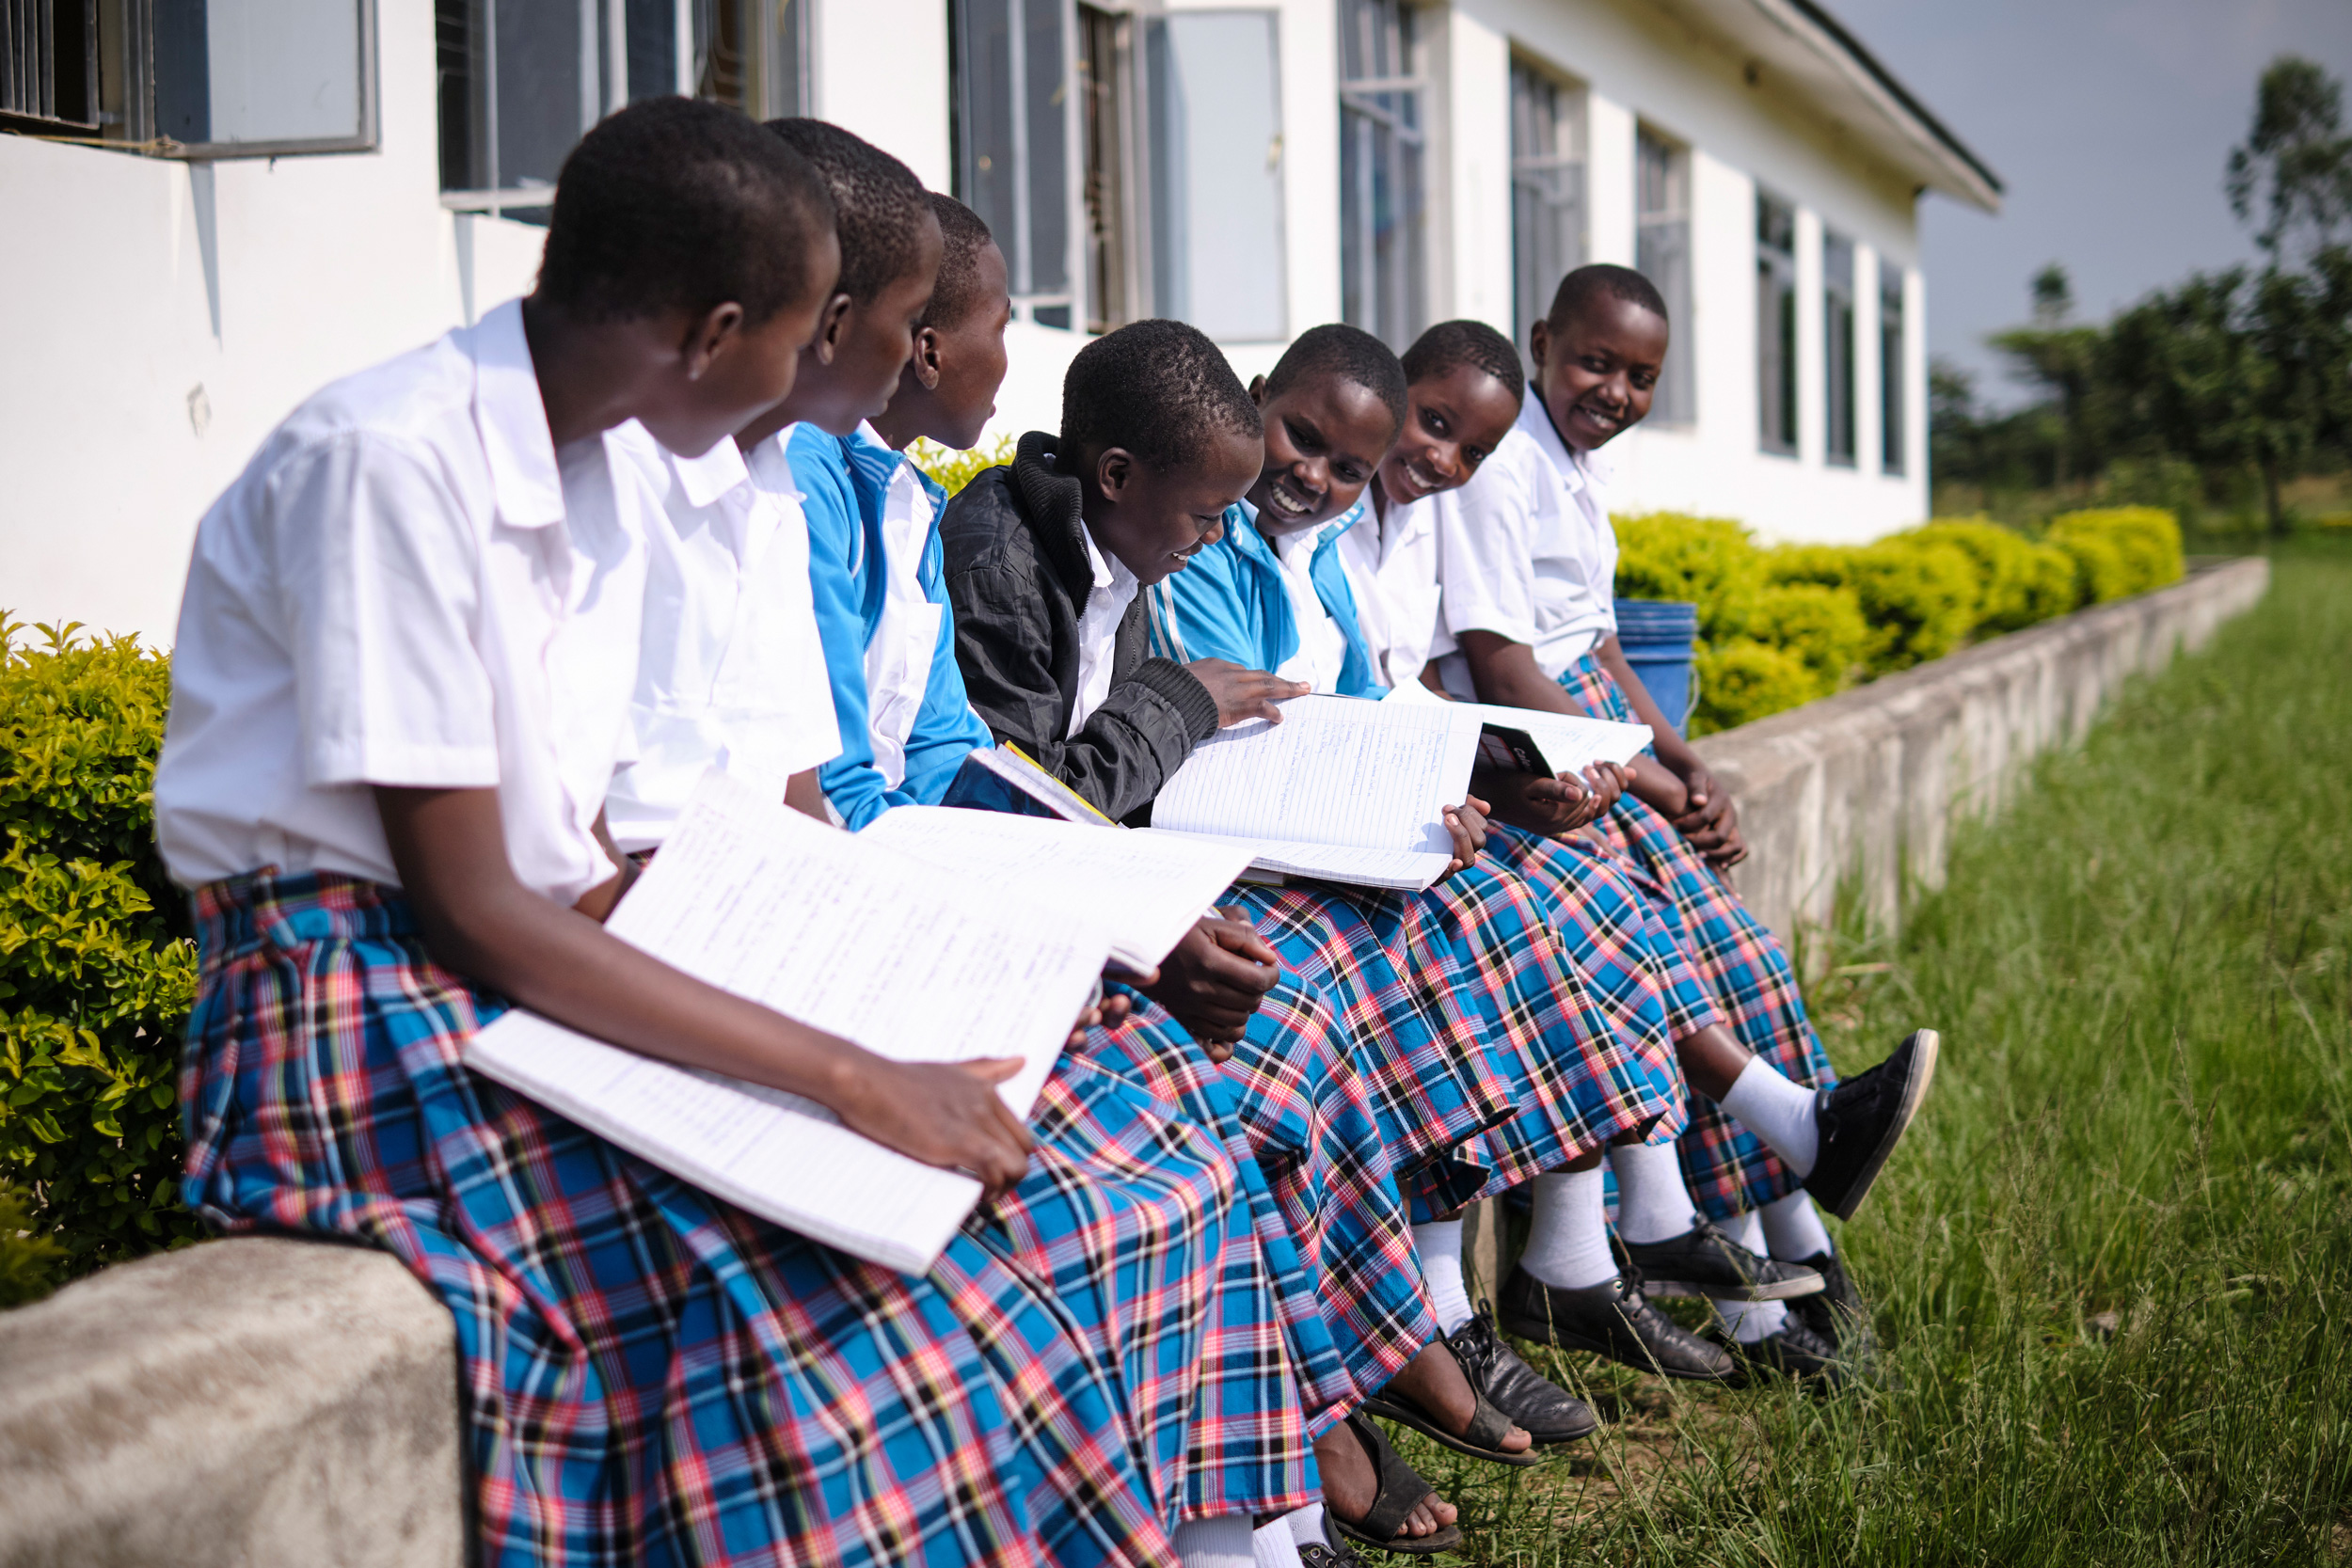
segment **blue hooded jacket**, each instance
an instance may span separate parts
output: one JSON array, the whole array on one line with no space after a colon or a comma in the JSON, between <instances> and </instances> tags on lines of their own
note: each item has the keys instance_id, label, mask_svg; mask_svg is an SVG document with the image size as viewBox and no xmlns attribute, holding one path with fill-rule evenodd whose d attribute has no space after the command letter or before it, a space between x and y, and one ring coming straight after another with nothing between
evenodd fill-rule
<instances>
[{"instance_id":1,"label":"blue hooded jacket","mask_svg":"<svg viewBox=\"0 0 2352 1568\"><path fill-rule=\"evenodd\" d=\"M1244 499L1226 511L1223 538L1195 554L1185 566L1148 591L1152 653L1181 663L1206 657L1221 658L1248 668L1273 672L1298 651L1301 638L1276 552L1256 528L1256 509ZM1374 678L1375 668L1337 547L1339 539L1367 515L1362 500L1323 529L1310 564L1309 578L1343 636L1346 650L1336 694L1378 698L1387 689Z\"/></svg>"}]
</instances>

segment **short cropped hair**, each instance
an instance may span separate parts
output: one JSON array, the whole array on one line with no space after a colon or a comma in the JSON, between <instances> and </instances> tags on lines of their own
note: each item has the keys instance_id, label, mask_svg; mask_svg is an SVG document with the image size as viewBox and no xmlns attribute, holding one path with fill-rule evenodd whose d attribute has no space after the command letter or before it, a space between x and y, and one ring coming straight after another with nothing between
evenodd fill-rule
<instances>
[{"instance_id":1,"label":"short cropped hair","mask_svg":"<svg viewBox=\"0 0 2352 1568\"><path fill-rule=\"evenodd\" d=\"M767 121L767 128L813 166L834 201L842 263L836 290L863 306L917 267L924 219L930 211L927 190L909 167L892 155L836 125L814 119L797 118Z\"/></svg>"},{"instance_id":2,"label":"short cropped hair","mask_svg":"<svg viewBox=\"0 0 2352 1568\"><path fill-rule=\"evenodd\" d=\"M736 112L707 102L673 97L640 102L602 120L575 146L561 170L536 291L541 297L590 321L628 320L678 309L697 316L722 304L739 303L751 325L759 325L808 293L810 238L834 226L834 203L809 162Z\"/></svg>"},{"instance_id":3,"label":"short cropped hair","mask_svg":"<svg viewBox=\"0 0 2352 1568\"><path fill-rule=\"evenodd\" d=\"M1619 265L1595 262L1566 273L1556 291L1546 321L1550 330L1557 331L1597 301L1605 297L1629 303L1657 315L1662 321L1670 320L1665 301L1654 284L1640 272Z\"/></svg>"},{"instance_id":4,"label":"short cropped hair","mask_svg":"<svg viewBox=\"0 0 2352 1568\"><path fill-rule=\"evenodd\" d=\"M1442 376L1461 366L1470 365L1501 382L1515 401L1524 399L1525 378L1518 353L1507 338L1487 324L1470 320L1454 320L1429 327L1406 352L1401 359L1408 384Z\"/></svg>"},{"instance_id":5,"label":"short cropped hair","mask_svg":"<svg viewBox=\"0 0 2352 1568\"><path fill-rule=\"evenodd\" d=\"M1263 429L1257 407L1221 351L1197 328L1173 320L1149 319L1127 325L1089 343L1073 358L1065 376L1060 438L1065 454L1084 449L1125 448L1155 472L1165 473L1201 458L1219 435L1261 440Z\"/></svg>"},{"instance_id":6,"label":"short cropped hair","mask_svg":"<svg viewBox=\"0 0 2352 1568\"><path fill-rule=\"evenodd\" d=\"M958 325L978 304L978 257L994 241L987 225L972 209L951 197L935 192L928 193L929 203L940 225L945 245L934 290L920 325L944 329Z\"/></svg>"},{"instance_id":7,"label":"short cropped hair","mask_svg":"<svg viewBox=\"0 0 2352 1568\"><path fill-rule=\"evenodd\" d=\"M1266 379L1265 391L1269 399L1279 395L1301 379L1323 374L1352 383L1376 394L1389 408L1395 425L1401 430L1406 411L1406 372L1396 356L1381 340L1359 328L1341 324L1327 324L1310 328L1292 343Z\"/></svg>"}]
</instances>

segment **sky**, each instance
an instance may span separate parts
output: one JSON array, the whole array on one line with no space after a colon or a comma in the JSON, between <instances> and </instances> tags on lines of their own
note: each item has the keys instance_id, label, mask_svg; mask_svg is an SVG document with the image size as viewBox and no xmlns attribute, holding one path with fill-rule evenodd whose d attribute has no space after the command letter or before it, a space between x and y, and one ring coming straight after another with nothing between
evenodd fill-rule
<instances>
[{"instance_id":1,"label":"sky","mask_svg":"<svg viewBox=\"0 0 2352 1568\"><path fill-rule=\"evenodd\" d=\"M2233 215L2221 185L2228 151L2248 134L2259 74L2275 56L2291 52L2315 59L2341 79L2352 78L2352 0L1824 0L1825 7L2005 182L2004 210L1991 216L1942 195L1927 196L1921 209L1931 353L1976 372L1979 399L1996 404L2020 402L2026 393L2007 378L1984 336L2027 319L2029 278L2049 261L2066 265L2081 319L2096 320L2195 270L2223 267L2255 255L2249 232Z\"/></svg>"}]
</instances>

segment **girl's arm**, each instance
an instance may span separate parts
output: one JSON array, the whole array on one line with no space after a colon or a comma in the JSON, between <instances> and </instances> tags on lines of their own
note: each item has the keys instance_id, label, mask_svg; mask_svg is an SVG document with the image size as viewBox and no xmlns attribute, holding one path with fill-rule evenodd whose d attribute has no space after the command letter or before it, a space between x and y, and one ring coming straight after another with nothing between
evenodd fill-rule
<instances>
[{"instance_id":1,"label":"girl's arm","mask_svg":"<svg viewBox=\"0 0 2352 1568\"><path fill-rule=\"evenodd\" d=\"M854 1131L928 1164L970 1172L994 1191L1020 1180L1033 1139L992 1086L1016 1074L1020 1063L1005 1058L957 1065L896 1063L685 974L612 936L588 913L556 905L523 887L512 875L495 789L378 788L374 792L394 865L436 961L558 1022L645 1054L779 1088L824 1103ZM582 899L610 906L610 881Z\"/></svg>"},{"instance_id":2,"label":"girl's arm","mask_svg":"<svg viewBox=\"0 0 2352 1568\"><path fill-rule=\"evenodd\" d=\"M1680 783L1686 800L1678 812L1655 800L1648 801L1670 817L1678 831L1717 868L1728 868L1745 858L1747 851L1731 795L1718 785L1701 758L1662 714L1624 655L1618 638L1613 633L1603 641L1596 654L1626 696L1639 721L1650 726L1658 757Z\"/></svg>"},{"instance_id":3,"label":"girl's arm","mask_svg":"<svg viewBox=\"0 0 2352 1568\"><path fill-rule=\"evenodd\" d=\"M1532 648L1491 632L1472 630L1456 633L1482 701L1580 717L1590 717L1557 682L1545 675L1534 661ZM1690 810L1684 781L1670 766L1647 755L1636 757L1626 768L1630 777L1626 787L1639 799L1670 817L1678 817ZM1668 741L1687 754L1688 749L1663 721L1654 725L1661 758L1666 757ZM1654 716L1657 711L1645 690L1635 701ZM1613 636L1603 646L1613 650Z\"/></svg>"}]
</instances>

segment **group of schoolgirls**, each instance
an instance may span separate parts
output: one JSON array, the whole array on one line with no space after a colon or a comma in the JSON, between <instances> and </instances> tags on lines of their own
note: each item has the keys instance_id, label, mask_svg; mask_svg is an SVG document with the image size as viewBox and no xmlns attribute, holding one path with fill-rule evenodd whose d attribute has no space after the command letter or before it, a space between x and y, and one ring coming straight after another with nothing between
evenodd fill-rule
<instances>
[{"instance_id":1,"label":"group of schoolgirls","mask_svg":"<svg viewBox=\"0 0 2352 1568\"><path fill-rule=\"evenodd\" d=\"M1529 398L1511 344L1467 323L1434 329L1403 362L1350 328L1316 328L1250 391L1191 328L1147 321L1091 342L1071 367L1062 425L948 499L901 454L917 438L972 447L1005 372L1006 265L980 220L837 127L660 99L612 116L566 161L534 293L430 345L326 388L288 418L199 525L154 799L161 849L196 906L201 974L183 1069L188 1199L215 1229L338 1237L394 1252L455 1318L474 1524L485 1562L1342 1564L1350 1540L1422 1553L1457 1544L1456 1512L1397 1456L1370 1414L1508 1465L1593 1432L1596 1416L1521 1360L1463 1289L1460 1210L1514 1188L1533 1195L1530 1243L1497 1304L1511 1333L1695 1380L1867 1375L1867 1316L1812 1203L1850 1215L1918 1105L1935 1057L1931 1033L1835 1087L1784 958L1718 875L1741 851L1735 815L1615 655L1596 448L1645 413L1665 343L1664 310L1631 275L1572 273L1535 347ZM1109 816L1136 820L1199 740L1310 689L1369 697L1411 681L1428 691L1649 721L1657 756L1561 781L1485 775L1449 818L1454 868L1427 894L1238 885L1152 973L1111 974L1025 1121L994 1091L1018 1065L897 1063L693 979L613 938L601 925L712 767L853 832L900 804L939 802L973 751L1012 741ZM803 1096L887 1148L980 1178L988 1196L928 1274L898 1275L753 1217L466 1069L467 1040L513 1005L643 1053ZM1648 1304L1661 1291L1713 1297L1723 1329L1693 1336Z\"/></svg>"}]
</instances>

